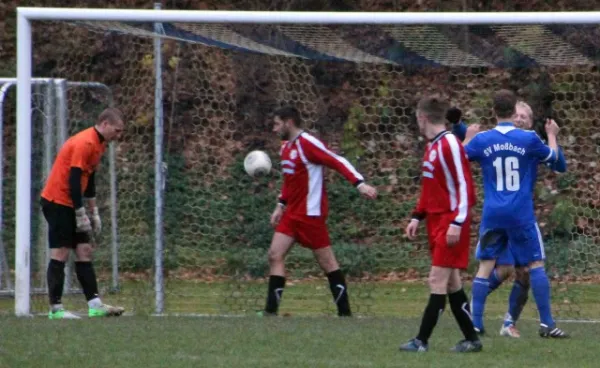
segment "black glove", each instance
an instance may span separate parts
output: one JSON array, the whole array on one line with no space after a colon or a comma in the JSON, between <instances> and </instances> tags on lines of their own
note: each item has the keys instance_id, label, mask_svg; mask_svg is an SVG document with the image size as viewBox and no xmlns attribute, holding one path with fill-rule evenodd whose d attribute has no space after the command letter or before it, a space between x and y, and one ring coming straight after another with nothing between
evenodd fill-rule
<instances>
[{"instance_id":1,"label":"black glove","mask_svg":"<svg viewBox=\"0 0 600 368\"><path fill-rule=\"evenodd\" d=\"M461 119L462 115L462 111L456 107L452 107L447 111L446 115L446 118L450 123L455 124L459 123Z\"/></svg>"}]
</instances>

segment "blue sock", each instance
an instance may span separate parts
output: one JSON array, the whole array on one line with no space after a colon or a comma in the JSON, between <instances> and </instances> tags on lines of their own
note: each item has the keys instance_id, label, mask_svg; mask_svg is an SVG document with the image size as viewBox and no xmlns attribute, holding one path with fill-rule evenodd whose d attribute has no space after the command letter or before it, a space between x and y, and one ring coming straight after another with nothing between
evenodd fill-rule
<instances>
[{"instance_id":1,"label":"blue sock","mask_svg":"<svg viewBox=\"0 0 600 368\"><path fill-rule=\"evenodd\" d=\"M514 281L509 298L509 309L504 321L504 326L514 325L518 320L526 302L528 298L528 294L529 288L522 285L519 281Z\"/></svg>"},{"instance_id":2,"label":"blue sock","mask_svg":"<svg viewBox=\"0 0 600 368\"><path fill-rule=\"evenodd\" d=\"M489 283L488 279L476 277L473 282L472 289L472 310L473 326L483 332L483 314L485 306L486 299L489 291Z\"/></svg>"},{"instance_id":3,"label":"blue sock","mask_svg":"<svg viewBox=\"0 0 600 368\"><path fill-rule=\"evenodd\" d=\"M489 294L495 290L502 284L503 280L499 279L497 273L496 269L494 269L488 280L489 284L488 294Z\"/></svg>"},{"instance_id":4,"label":"blue sock","mask_svg":"<svg viewBox=\"0 0 600 368\"><path fill-rule=\"evenodd\" d=\"M543 266L530 270L530 276L531 288L538 308L541 324L545 325L551 328L555 325L552 317L550 299L550 284Z\"/></svg>"}]
</instances>

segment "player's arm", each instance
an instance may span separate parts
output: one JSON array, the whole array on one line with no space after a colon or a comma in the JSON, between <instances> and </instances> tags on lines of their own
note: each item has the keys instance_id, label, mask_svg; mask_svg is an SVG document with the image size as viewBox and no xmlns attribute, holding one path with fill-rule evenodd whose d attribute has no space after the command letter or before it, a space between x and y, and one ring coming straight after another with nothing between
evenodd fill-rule
<instances>
[{"instance_id":1,"label":"player's arm","mask_svg":"<svg viewBox=\"0 0 600 368\"><path fill-rule=\"evenodd\" d=\"M549 168L555 172L559 173L563 173L567 171L567 165L565 157L563 151L559 145L557 153L557 160L553 162L549 162L545 164L549 167L547 168Z\"/></svg>"},{"instance_id":2,"label":"player's arm","mask_svg":"<svg viewBox=\"0 0 600 368\"><path fill-rule=\"evenodd\" d=\"M288 199L288 191L289 193L287 181L284 178L280 194L278 197L278 203L277 205L283 209L286 207Z\"/></svg>"},{"instance_id":3,"label":"player's arm","mask_svg":"<svg viewBox=\"0 0 600 368\"><path fill-rule=\"evenodd\" d=\"M410 221L406 228L405 232L407 236L410 240L414 240L416 237L419 224L423 219L425 219L427 214L425 210L424 205L425 197L423 188L421 185L421 190L419 200L415 208L412 212Z\"/></svg>"},{"instance_id":4,"label":"player's arm","mask_svg":"<svg viewBox=\"0 0 600 368\"><path fill-rule=\"evenodd\" d=\"M548 145L544 144L541 138L534 132L530 132L531 135L530 140L530 145L529 149L532 156L536 157L540 162L551 165L555 164L558 158L558 153L557 155L558 147L556 137L556 135L552 133L548 133Z\"/></svg>"},{"instance_id":5,"label":"player's arm","mask_svg":"<svg viewBox=\"0 0 600 368\"><path fill-rule=\"evenodd\" d=\"M96 205L96 198L95 200L96 193L96 189L95 178L96 174L94 171L90 176L88 180L88 183L83 195L84 197L87 201L88 207L91 207Z\"/></svg>"},{"instance_id":6,"label":"player's arm","mask_svg":"<svg viewBox=\"0 0 600 368\"><path fill-rule=\"evenodd\" d=\"M557 142L557 137L559 130L558 124L552 119L547 119L546 122L545 128L548 138L548 145L555 153L557 157L553 160L548 160L546 164L553 170L557 172L566 172L566 161L564 155Z\"/></svg>"},{"instance_id":7,"label":"player's arm","mask_svg":"<svg viewBox=\"0 0 600 368\"><path fill-rule=\"evenodd\" d=\"M78 167L71 166L70 171L69 180L69 184L70 194L74 209L78 209L83 207L83 203L81 183L82 172L82 168Z\"/></svg>"},{"instance_id":8,"label":"player's arm","mask_svg":"<svg viewBox=\"0 0 600 368\"><path fill-rule=\"evenodd\" d=\"M285 179L284 180L284 184L282 185L282 189L280 194L278 198L278 202L270 218L270 222L273 227L276 227L279 223L283 215L283 213L287 204L287 192L286 188Z\"/></svg>"},{"instance_id":9,"label":"player's arm","mask_svg":"<svg viewBox=\"0 0 600 368\"><path fill-rule=\"evenodd\" d=\"M84 193L84 198L86 199L87 203L88 210L92 213L92 221L93 227L96 232L100 231L102 227L102 224L96 200L96 182L95 180L96 174L95 170L89 177L87 186Z\"/></svg>"},{"instance_id":10,"label":"player's arm","mask_svg":"<svg viewBox=\"0 0 600 368\"><path fill-rule=\"evenodd\" d=\"M69 175L69 190L71 198L76 215L76 224L78 232L88 232L92 230L92 226L89 218L83 205L83 191L81 185L81 178L83 174L83 170L87 167L87 162L90 156L92 149L91 145L84 142L75 146L71 159Z\"/></svg>"},{"instance_id":11,"label":"player's arm","mask_svg":"<svg viewBox=\"0 0 600 368\"><path fill-rule=\"evenodd\" d=\"M451 135L447 135L446 140L442 145L442 155L455 184L456 192L456 208L452 209L456 214L452 222L452 226L460 228L467 218L469 211L469 191L466 173L468 169L463 162L462 155L461 144L455 136Z\"/></svg>"},{"instance_id":12,"label":"player's arm","mask_svg":"<svg viewBox=\"0 0 600 368\"><path fill-rule=\"evenodd\" d=\"M270 222L273 227L276 227L279 223L286 207L289 195L289 191L287 181L284 177L280 193L276 206L270 218Z\"/></svg>"},{"instance_id":13,"label":"player's arm","mask_svg":"<svg viewBox=\"0 0 600 368\"><path fill-rule=\"evenodd\" d=\"M457 136L460 141L464 141L466 136L467 130L467 126L464 121L461 120L462 115L462 111L455 107L451 107L446 114L446 118L451 124L451 130L453 134Z\"/></svg>"},{"instance_id":14,"label":"player's arm","mask_svg":"<svg viewBox=\"0 0 600 368\"><path fill-rule=\"evenodd\" d=\"M423 191L421 188L421 193L419 197L419 201L414 209L411 214L411 221L415 221L419 222L425 219L427 214L424 207L425 196L423 195Z\"/></svg>"},{"instance_id":15,"label":"player's arm","mask_svg":"<svg viewBox=\"0 0 600 368\"><path fill-rule=\"evenodd\" d=\"M467 125L462 121L461 121L456 124L453 124L451 130L454 135L461 141L464 141L466 137L467 129Z\"/></svg>"},{"instance_id":16,"label":"player's arm","mask_svg":"<svg viewBox=\"0 0 600 368\"><path fill-rule=\"evenodd\" d=\"M475 161L479 162L483 155L483 138L479 135L475 135L466 142L463 143L464 149L469 161Z\"/></svg>"},{"instance_id":17,"label":"player's arm","mask_svg":"<svg viewBox=\"0 0 600 368\"><path fill-rule=\"evenodd\" d=\"M345 179L351 183L365 196L372 199L376 197L377 193L376 189L368 185L364 182L364 178L354 167L348 160L343 157L338 155L326 148L322 142L311 136L303 136L304 139L301 144L302 151L308 161L321 165L323 165L335 170L342 175Z\"/></svg>"}]
</instances>

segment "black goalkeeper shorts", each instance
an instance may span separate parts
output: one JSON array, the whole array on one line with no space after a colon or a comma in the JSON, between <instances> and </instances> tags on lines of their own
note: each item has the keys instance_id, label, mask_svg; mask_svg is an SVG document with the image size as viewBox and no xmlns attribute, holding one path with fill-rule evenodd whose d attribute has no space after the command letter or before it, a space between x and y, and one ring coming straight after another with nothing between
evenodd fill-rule
<instances>
[{"instance_id":1,"label":"black goalkeeper shorts","mask_svg":"<svg viewBox=\"0 0 600 368\"><path fill-rule=\"evenodd\" d=\"M90 243L90 237L88 233L76 232L76 216L73 208L55 203L42 198L41 203L44 216L48 224L48 239L50 248L61 248L63 247L75 249L78 244Z\"/></svg>"}]
</instances>

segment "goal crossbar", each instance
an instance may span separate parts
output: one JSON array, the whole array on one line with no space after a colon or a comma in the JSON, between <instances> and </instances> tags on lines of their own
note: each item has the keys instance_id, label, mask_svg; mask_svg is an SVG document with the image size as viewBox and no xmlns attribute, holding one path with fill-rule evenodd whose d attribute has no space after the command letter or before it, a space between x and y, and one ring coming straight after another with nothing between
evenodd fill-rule
<instances>
[{"instance_id":1,"label":"goal crossbar","mask_svg":"<svg viewBox=\"0 0 600 368\"><path fill-rule=\"evenodd\" d=\"M57 8L18 7L17 12L18 16L30 20L53 20L72 21L85 20L135 22L179 22L214 23L315 24L453 24L457 25L498 24L584 24L597 23L600 19L600 11L582 12L428 12L343 12L251 11L165 10Z\"/></svg>"},{"instance_id":2,"label":"goal crossbar","mask_svg":"<svg viewBox=\"0 0 600 368\"><path fill-rule=\"evenodd\" d=\"M30 257L32 134L31 118L32 40L31 21L40 20L65 21L98 21L143 22L233 23L262 24L393 24L399 25L422 24L458 25L511 24L600 24L600 11L590 12L506 12L502 13L482 12L416 12L394 13L350 12L275 12L253 11L196 11L117 9L53 8L41 8L19 7L17 13L17 148L16 183L15 282L15 314L19 316L30 315L30 268L29 261Z\"/></svg>"}]
</instances>

